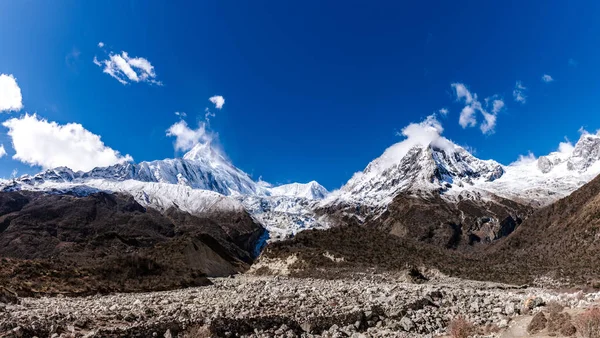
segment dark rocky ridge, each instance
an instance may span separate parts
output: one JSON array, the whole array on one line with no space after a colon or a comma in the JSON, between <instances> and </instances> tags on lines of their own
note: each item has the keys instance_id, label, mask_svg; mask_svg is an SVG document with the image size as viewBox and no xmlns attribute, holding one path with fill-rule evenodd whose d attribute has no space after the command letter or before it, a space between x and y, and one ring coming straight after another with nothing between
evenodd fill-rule
<instances>
[{"instance_id":1,"label":"dark rocky ridge","mask_svg":"<svg viewBox=\"0 0 600 338\"><path fill-rule=\"evenodd\" d=\"M510 236L492 246L486 250L486 258L493 264L515 274L526 271L530 274L537 275L545 274L551 277L568 279L576 283L586 283L597 285L600 278L600 175L567 197L535 212Z\"/></svg>"},{"instance_id":2,"label":"dark rocky ridge","mask_svg":"<svg viewBox=\"0 0 600 338\"><path fill-rule=\"evenodd\" d=\"M408 193L401 193L383 210L350 205L337 205L317 210L318 214L326 217L334 224L341 226L349 225L364 226L368 229L374 228L388 233L395 236L447 248L471 250L472 246L491 243L507 236L515 230L535 209L526 205L496 196L490 201L469 199L465 198L456 203L445 200L439 195L433 194L418 196Z\"/></svg>"},{"instance_id":3,"label":"dark rocky ridge","mask_svg":"<svg viewBox=\"0 0 600 338\"><path fill-rule=\"evenodd\" d=\"M507 199L495 197L493 201L477 201L469 199L464 199L455 204L444 200L439 196L428 198L417 197L403 194L396 197L381 216L365 225L379 227L393 235L401 237L405 237L447 248L466 248L478 244L488 244L505 237L512 233L534 209Z\"/></svg>"},{"instance_id":4,"label":"dark rocky ridge","mask_svg":"<svg viewBox=\"0 0 600 338\"><path fill-rule=\"evenodd\" d=\"M456 233L450 224L444 224L442 220L459 210L476 220L478 207L469 213L469 204L450 206L440 201L419 199L403 196L398 196L390 206L388 215L384 214L378 222L337 227L323 231L304 231L291 240L270 245L265 251L263 257L284 259L295 254L298 258L291 268L292 275L334 278L340 275L348 276L370 270L399 271L412 266L436 269L448 275L462 278L516 284L535 283L544 277L571 285L600 287L600 176L570 195L548 206L535 211L513 204L515 212L532 212L512 233L489 244L468 246L467 250L448 249ZM457 243L460 248L462 241L477 233L492 234L504 231L502 224L512 228L510 222L505 220L498 229L467 229L472 232L466 238L462 233ZM510 211L510 201L505 201L498 210L494 204L488 206L487 213ZM326 254L335 257L337 261L327 258ZM399 235L397 229L405 229Z\"/></svg>"},{"instance_id":5,"label":"dark rocky ridge","mask_svg":"<svg viewBox=\"0 0 600 338\"><path fill-rule=\"evenodd\" d=\"M255 223L247 213L222 213L201 217L193 216L174 208L169 209L163 214L151 208L144 208L129 195L96 193L84 197L68 195L27 192L0 192L0 256L2 260L0 271L0 284L8 286L21 294L50 293L87 294L98 292L159 290L211 283L204 276L225 276L247 270L254 259L253 251L257 241L266 230Z\"/></svg>"}]
</instances>

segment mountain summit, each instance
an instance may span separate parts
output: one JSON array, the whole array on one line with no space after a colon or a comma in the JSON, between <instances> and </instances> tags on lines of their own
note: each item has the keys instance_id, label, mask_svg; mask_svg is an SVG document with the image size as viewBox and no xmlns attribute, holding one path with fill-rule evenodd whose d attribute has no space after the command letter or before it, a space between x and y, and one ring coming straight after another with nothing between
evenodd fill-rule
<instances>
[{"instance_id":1,"label":"mountain summit","mask_svg":"<svg viewBox=\"0 0 600 338\"><path fill-rule=\"evenodd\" d=\"M247 174L236 167L209 143L196 145L181 158L159 160L147 162L117 164L109 167L95 168L88 172L75 172L68 168L62 167L46 170L33 176L25 175L17 179L0 182L0 190L6 191L21 190L32 190L74 193L84 195L101 191L126 193L132 195L138 203L164 211L174 207L195 215L201 215L218 211L239 211L245 209L270 230L276 229L274 237L284 237L303 229L319 227L312 211L312 205L326 196L328 192L324 187L314 181L305 184L293 183L274 187L263 182L256 182Z\"/></svg>"}]
</instances>

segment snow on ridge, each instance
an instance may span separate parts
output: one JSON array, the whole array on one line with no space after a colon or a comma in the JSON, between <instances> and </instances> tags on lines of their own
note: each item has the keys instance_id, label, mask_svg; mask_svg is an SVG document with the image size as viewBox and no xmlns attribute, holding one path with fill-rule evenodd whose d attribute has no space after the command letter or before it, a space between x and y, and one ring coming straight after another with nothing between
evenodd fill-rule
<instances>
[{"instance_id":1,"label":"snow on ridge","mask_svg":"<svg viewBox=\"0 0 600 338\"><path fill-rule=\"evenodd\" d=\"M561 143L558 150L547 155L536 158L532 155L523 157L509 165L503 165L493 160L480 160L464 148L453 143L447 139L435 134L435 130L426 125L428 132L425 136L408 141L412 137L403 131L407 139L388 148L382 155L371 162L363 172L356 173L343 187L329 194L321 203L321 207L327 207L339 204L376 207L382 210L401 192L424 196L436 194L449 201L456 201L462 198L492 199L494 195L537 206L547 205L569 194L600 174L600 135L584 133L574 146L567 142ZM409 150L404 149L407 145L413 146Z\"/></svg>"},{"instance_id":2,"label":"snow on ridge","mask_svg":"<svg viewBox=\"0 0 600 338\"><path fill-rule=\"evenodd\" d=\"M270 188L269 190L272 196L276 196L299 197L308 199L319 200L325 198L329 192L321 185L317 181L313 181L304 184L300 183L294 183L286 184Z\"/></svg>"},{"instance_id":3,"label":"snow on ridge","mask_svg":"<svg viewBox=\"0 0 600 338\"><path fill-rule=\"evenodd\" d=\"M273 239L284 238L304 229L320 227L312 209L317 200L323 198L329 192L315 181L304 184L295 183L274 187L260 180L256 182L249 176L208 145L198 144L181 158L159 160L147 162L119 164L103 168L95 168L89 172L75 171L65 167L49 169L32 176L27 175L11 180L0 181L0 190L32 190L54 192L74 192L82 194L100 191L129 193L143 206L150 206L162 211L174 206L196 215L216 211L246 210L271 233Z\"/></svg>"}]
</instances>

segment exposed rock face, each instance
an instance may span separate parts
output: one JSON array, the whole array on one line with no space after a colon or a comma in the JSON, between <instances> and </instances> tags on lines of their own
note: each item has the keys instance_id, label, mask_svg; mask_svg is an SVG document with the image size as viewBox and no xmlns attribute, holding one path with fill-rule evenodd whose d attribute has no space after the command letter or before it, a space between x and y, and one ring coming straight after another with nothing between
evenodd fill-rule
<instances>
[{"instance_id":1,"label":"exposed rock face","mask_svg":"<svg viewBox=\"0 0 600 338\"><path fill-rule=\"evenodd\" d=\"M32 270L34 274L24 272L10 276L10 271L0 271L0 280L7 279L7 283L18 286L17 292L44 292L44 288L53 288L45 273L55 270L57 275L67 274L69 268L81 269L83 276L73 276L72 281L76 286L70 287L66 277L67 283L50 292L87 293L96 291L161 289L185 286L206 284L207 280L203 276L223 276L245 271L254 260L254 248L265 230L254 222L246 212L209 214L202 218L171 208L163 214L151 208L144 208L129 195L97 193L81 197L67 195L24 192L0 193L0 257L14 259L4 263L17 269ZM29 289L20 284L18 279L32 277ZM93 281L87 285L86 276Z\"/></svg>"},{"instance_id":2,"label":"exposed rock face","mask_svg":"<svg viewBox=\"0 0 600 338\"><path fill-rule=\"evenodd\" d=\"M542 156L538 158L537 166L539 170L543 173L547 173L551 171L554 165L554 163L546 156Z\"/></svg>"},{"instance_id":3,"label":"exposed rock face","mask_svg":"<svg viewBox=\"0 0 600 338\"><path fill-rule=\"evenodd\" d=\"M508 235L513 232L527 215L532 212L531 208L499 197L494 201L475 201L471 199L464 199L457 203L448 203L438 196L426 199L402 195L398 195L388 207L387 211L378 218L367 224L381 227L394 235L415 239L449 248L457 248L478 243L490 243Z\"/></svg>"},{"instance_id":4,"label":"exposed rock face","mask_svg":"<svg viewBox=\"0 0 600 338\"><path fill-rule=\"evenodd\" d=\"M490 243L506 236L513 232L534 209L526 205L496 196L492 199L478 199L474 196L463 198L459 197L459 202L449 202L438 195L426 196L417 196L401 193L394 198L383 211L365 206L342 205L330 206L316 211L333 224L349 224L365 226L365 231L369 231L370 226L381 229L399 237L425 242L447 248L466 248L471 245L482 243Z\"/></svg>"},{"instance_id":5,"label":"exposed rock face","mask_svg":"<svg viewBox=\"0 0 600 338\"><path fill-rule=\"evenodd\" d=\"M577 143L572 154L567 163L568 170L582 172L586 170L600 159L600 138L598 135L588 134L586 135L582 135L581 139Z\"/></svg>"}]
</instances>

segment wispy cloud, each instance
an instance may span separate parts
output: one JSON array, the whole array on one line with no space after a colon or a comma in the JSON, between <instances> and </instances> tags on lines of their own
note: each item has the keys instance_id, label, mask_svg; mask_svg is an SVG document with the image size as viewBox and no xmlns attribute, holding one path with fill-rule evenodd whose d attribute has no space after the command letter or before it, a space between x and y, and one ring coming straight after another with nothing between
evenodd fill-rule
<instances>
[{"instance_id":1,"label":"wispy cloud","mask_svg":"<svg viewBox=\"0 0 600 338\"><path fill-rule=\"evenodd\" d=\"M517 81L515 85L515 87L513 91L513 97L515 101L520 103L522 104L526 103L527 96L526 96L525 92L527 89L522 83L521 81Z\"/></svg>"},{"instance_id":2,"label":"wispy cloud","mask_svg":"<svg viewBox=\"0 0 600 338\"><path fill-rule=\"evenodd\" d=\"M504 108L504 101L497 95L490 96L484 100L485 106L481 104L476 93L471 93L467 86L461 83L454 83L450 85L454 90L457 101L463 102L465 105L461 111L459 118L459 124L464 128L476 126L478 122L476 116L478 111L483 117L483 121L480 125L480 130L485 134L489 134L493 133L496 125L498 113Z\"/></svg>"},{"instance_id":3,"label":"wispy cloud","mask_svg":"<svg viewBox=\"0 0 600 338\"><path fill-rule=\"evenodd\" d=\"M178 116L183 118L187 116L188 115L184 112L176 112L174 113L177 117Z\"/></svg>"},{"instance_id":4,"label":"wispy cloud","mask_svg":"<svg viewBox=\"0 0 600 338\"><path fill-rule=\"evenodd\" d=\"M103 48L104 47L104 43L103 42L99 42L98 45L99 48Z\"/></svg>"},{"instance_id":5,"label":"wispy cloud","mask_svg":"<svg viewBox=\"0 0 600 338\"><path fill-rule=\"evenodd\" d=\"M0 144L0 158L1 158L7 155L7 153L3 144Z\"/></svg>"},{"instance_id":6,"label":"wispy cloud","mask_svg":"<svg viewBox=\"0 0 600 338\"><path fill-rule=\"evenodd\" d=\"M217 115L213 112L207 107L206 109L205 107L205 120L208 125L209 123L211 118L216 116Z\"/></svg>"},{"instance_id":7,"label":"wispy cloud","mask_svg":"<svg viewBox=\"0 0 600 338\"><path fill-rule=\"evenodd\" d=\"M443 116L446 116L449 112L450 111L446 108L442 108L437 111Z\"/></svg>"},{"instance_id":8,"label":"wispy cloud","mask_svg":"<svg viewBox=\"0 0 600 338\"><path fill-rule=\"evenodd\" d=\"M124 85L130 82L145 82L157 85L162 85L162 82L158 81L154 68L148 60L142 57L130 57L128 53L123 50L119 55L112 52L108 53L108 58L104 60L100 60L95 56L92 62L103 69L103 72L114 78ZM101 47L105 45L101 42L97 45Z\"/></svg>"},{"instance_id":9,"label":"wispy cloud","mask_svg":"<svg viewBox=\"0 0 600 338\"><path fill-rule=\"evenodd\" d=\"M23 108L21 90L17 83L16 78L12 75L0 74L0 112L7 111L18 111Z\"/></svg>"},{"instance_id":10,"label":"wispy cloud","mask_svg":"<svg viewBox=\"0 0 600 338\"><path fill-rule=\"evenodd\" d=\"M169 127L165 135L176 138L174 145L175 150L186 151L192 149L196 145L200 143L207 143L211 141L214 135L208 131L204 122L200 122L197 129L191 129L184 120L180 120Z\"/></svg>"},{"instance_id":11,"label":"wispy cloud","mask_svg":"<svg viewBox=\"0 0 600 338\"><path fill-rule=\"evenodd\" d=\"M88 171L96 167L102 167L133 160L130 155L123 156L117 151L105 145L99 136L85 129L81 124L73 123L62 125L39 118L35 115L25 115L18 118L13 118L3 122L3 126L9 129L8 134L12 140L12 145L16 153L12 158L27 164L40 166L46 169L65 166L75 170Z\"/></svg>"},{"instance_id":12,"label":"wispy cloud","mask_svg":"<svg viewBox=\"0 0 600 338\"><path fill-rule=\"evenodd\" d=\"M222 109L223 105L225 104L225 100L223 96L217 95L216 95L209 98L209 101L214 104L216 109Z\"/></svg>"},{"instance_id":13,"label":"wispy cloud","mask_svg":"<svg viewBox=\"0 0 600 338\"><path fill-rule=\"evenodd\" d=\"M544 74L541 79L542 79L543 82L548 83L552 82L555 80L552 78L553 77L547 74Z\"/></svg>"}]
</instances>

